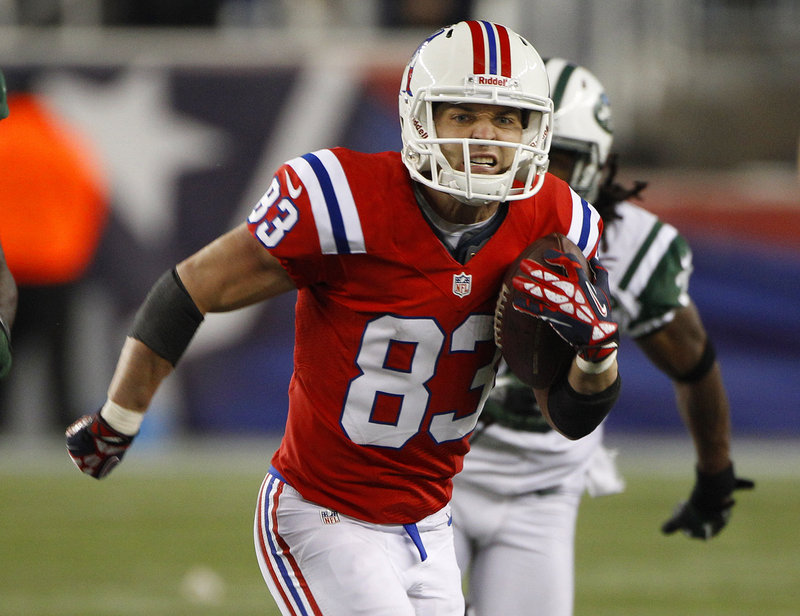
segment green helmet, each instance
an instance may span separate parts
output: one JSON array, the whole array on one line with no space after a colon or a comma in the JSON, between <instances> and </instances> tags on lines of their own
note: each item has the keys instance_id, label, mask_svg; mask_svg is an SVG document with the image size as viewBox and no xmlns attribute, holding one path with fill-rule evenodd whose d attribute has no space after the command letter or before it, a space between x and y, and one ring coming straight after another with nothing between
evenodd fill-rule
<instances>
[{"instance_id":1,"label":"green helmet","mask_svg":"<svg viewBox=\"0 0 800 616\"><path fill-rule=\"evenodd\" d=\"M603 168L609 155L613 140L611 107L603 86L597 78L584 67L573 64L562 58L548 58L545 63L554 101L553 130L551 154L561 151L569 153L574 162L572 176L567 182L579 195L592 203L597 199Z\"/></svg>"},{"instance_id":2,"label":"green helmet","mask_svg":"<svg viewBox=\"0 0 800 616\"><path fill-rule=\"evenodd\" d=\"M7 102L6 93L6 87L4 77L2 71L0 71L0 120L6 118L9 114L9 110Z\"/></svg>"}]
</instances>

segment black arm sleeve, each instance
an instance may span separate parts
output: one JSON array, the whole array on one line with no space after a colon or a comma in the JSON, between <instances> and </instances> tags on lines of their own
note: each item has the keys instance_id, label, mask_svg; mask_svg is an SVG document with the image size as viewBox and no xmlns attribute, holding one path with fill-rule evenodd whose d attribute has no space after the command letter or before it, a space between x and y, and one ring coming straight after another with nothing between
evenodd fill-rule
<instances>
[{"instance_id":1,"label":"black arm sleeve","mask_svg":"<svg viewBox=\"0 0 800 616\"><path fill-rule=\"evenodd\" d=\"M550 418L557 430L570 439L577 440L591 433L606 417L618 399L621 387L621 379L619 374L613 384L603 391L593 394L582 394L577 392L570 386L566 377L562 378L553 385L549 393L548 406Z\"/></svg>"},{"instance_id":2,"label":"black arm sleeve","mask_svg":"<svg viewBox=\"0 0 800 616\"><path fill-rule=\"evenodd\" d=\"M136 314L129 336L142 342L157 354L175 366L204 318L181 281L175 268L163 274L153 286Z\"/></svg>"}]
</instances>

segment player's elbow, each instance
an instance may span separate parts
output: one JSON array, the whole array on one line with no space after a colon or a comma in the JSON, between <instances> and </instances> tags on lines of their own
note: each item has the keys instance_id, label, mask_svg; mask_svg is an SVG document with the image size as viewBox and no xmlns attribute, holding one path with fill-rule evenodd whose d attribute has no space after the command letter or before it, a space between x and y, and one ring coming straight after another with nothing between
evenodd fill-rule
<instances>
[{"instance_id":1,"label":"player's elbow","mask_svg":"<svg viewBox=\"0 0 800 616\"><path fill-rule=\"evenodd\" d=\"M548 395L547 408L548 419L553 427L560 433L571 440L577 440L586 436L595 430L609 413L618 399L621 387L621 380L618 374L615 381L607 388L599 392L591 394L581 394L572 388L566 378L560 380L552 386Z\"/></svg>"}]
</instances>

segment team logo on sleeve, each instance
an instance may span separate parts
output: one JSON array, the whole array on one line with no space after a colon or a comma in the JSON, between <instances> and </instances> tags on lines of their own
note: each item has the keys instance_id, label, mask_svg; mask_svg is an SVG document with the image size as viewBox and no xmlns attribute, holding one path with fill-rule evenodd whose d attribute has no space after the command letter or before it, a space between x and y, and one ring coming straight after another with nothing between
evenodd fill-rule
<instances>
[{"instance_id":1,"label":"team logo on sleeve","mask_svg":"<svg viewBox=\"0 0 800 616\"><path fill-rule=\"evenodd\" d=\"M452 290L454 295L458 297L464 297L470 294L471 292L472 275L462 272L458 274L454 274L453 279L453 285Z\"/></svg>"}]
</instances>

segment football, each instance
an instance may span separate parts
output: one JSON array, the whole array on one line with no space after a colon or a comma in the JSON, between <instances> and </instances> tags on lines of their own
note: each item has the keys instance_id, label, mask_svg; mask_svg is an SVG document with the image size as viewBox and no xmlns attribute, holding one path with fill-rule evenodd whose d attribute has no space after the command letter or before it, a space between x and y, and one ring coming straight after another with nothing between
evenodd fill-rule
<instances>
[{"instance_id":1,"label":"football","mask_svg":"<svg viewBox=\"0 0 800 616\"><path fill-rule=\"evenodd\" d=\"M553 233L535 241L527 247L506 272L496 308L494 323L495 342L501 351L502 356L510 369L522 382L536 389L548 389L569 366L575 354L574 349L562 338L555 331L547 321L516 310L513 305L515 296L523 294L512 286L512 278L521 273L519 265L523 259L530 259L556 272L560 267L545 263L543 254L550 249L575 255L583 267L590 271L588 263L578 246L561 234Z\"/></svg>"}]
</instances>

